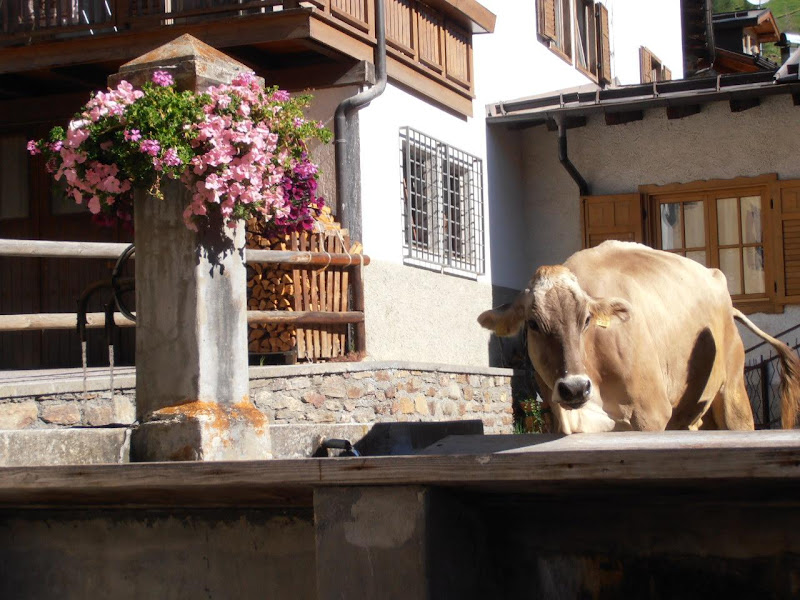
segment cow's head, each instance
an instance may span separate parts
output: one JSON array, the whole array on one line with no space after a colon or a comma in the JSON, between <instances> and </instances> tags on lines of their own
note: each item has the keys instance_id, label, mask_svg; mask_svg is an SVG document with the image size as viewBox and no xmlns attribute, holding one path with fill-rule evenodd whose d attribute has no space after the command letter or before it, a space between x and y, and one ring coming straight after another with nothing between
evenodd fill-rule
<instances>
[{"instance_id":1,"label":"cow's head","mask_svg":"<svg viewBox=\"0 0 800 600\"><path fill-rule=\"evenodd\" d=\"M588 348L592 348L597 329L612 327L629 319L631 306L625 300L592 298L582 290L575 275L565 266L545 266L537 270L528 287L512 304L482 313L478 319L479 324L501 336L515 335L522 326L526 326L528 350L533 365L539 375L553 392L552 400L569 409L581 408L593 395L593 365L587 370Z\"/></svg>"}]
</instances>

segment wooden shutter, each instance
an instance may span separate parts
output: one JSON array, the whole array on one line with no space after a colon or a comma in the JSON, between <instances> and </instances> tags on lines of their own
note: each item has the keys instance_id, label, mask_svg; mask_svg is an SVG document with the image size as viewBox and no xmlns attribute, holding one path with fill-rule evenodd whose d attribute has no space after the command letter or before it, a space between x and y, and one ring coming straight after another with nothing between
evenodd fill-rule
<instances>
[{"instance_id":1,"label":"wooden shutter","mask_svg":"<svg viewBox=\"0 0 800 600\"><path fill-rule=\"evenodd\" d=\"M612 83L611 67L610 36L608 10L604 5L599 3L595 5L597 25L597 39L598 77L601 83L608 84Z\"/></svg>"},{"instance_id":2,"label":"wooden shutter","mask_svg":"<svg viewBox=\"0 0 800 600\"><path fill-rule=\"evenodd\" d=\"M539 35L552 40L556 39L556 0L537 0L536 4L537 8L537 22Z\"/></svg>"},{"instance_id":3,"label":"wooden shutter","mask_svg":"<svg viewBox=\"0 0 800 600\"><path fill-rule=\"evenodd\" d=\"M672 74L670 69L666 67L663 67L662 74L662 81L667 81L672 80Z\"/></svg>"},{"instance_id":4,"label":"wooden shutter","mask_svg":"<svg viewBox=\"0 0 800 600\"><path fill-rule=\"evenodd\" d=\"M592 196L582 196L582 239L583 248L589 248L611 239L625 241L643 242L643 214L641 200L639 193L627 194Z\"/></svg>"},{"instance_id":5,"label":"wooden shutter","mask_svg":"<svg viewBox=\"0 0 800 600\"><path fill-rule=\"evenodd\" d=\"M652 70L652 61L653 55L646 47L640 47L640 77L641 83L650 83L653 81Z\"/></svg>"},{"instance_id":6,"label":"wooden shutter","mask_svg":"<svg viewBox=\"0 0 800 600\"><path fill-rule=\"evenodd\" d=\"M775 269L777 284L777 303L782 304L800 304L800 180L777 182L773 189L772 201L774 213L775 263Z\"/></svg>"}]
</instances>

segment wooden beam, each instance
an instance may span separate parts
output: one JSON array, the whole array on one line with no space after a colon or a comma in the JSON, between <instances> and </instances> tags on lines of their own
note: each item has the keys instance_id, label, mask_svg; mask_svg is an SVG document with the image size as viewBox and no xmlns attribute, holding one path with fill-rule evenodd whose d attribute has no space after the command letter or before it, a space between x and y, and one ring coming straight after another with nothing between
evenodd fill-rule
<instances>
[{"instance_id":1,"label":"wooden beam","mask_svg":"<svg viewBox=\"0 0 800 600\"><path fill-rule=\"evenodd\" d=\"M643 120L643 110L637 110L635 111L605 112L605 121L606 125L617 125Z\"/></svg>"},{"instance_id":2,"label":"wooden beam","mask_svg":"<svg viewBox=\"0 0 800 600\"><path fill-rule=\"evenodd\" d=\"M77 39L35 43L31 45L3 48L0 52L3 57L0 67L0 74L50 68L58 66L110 61L126 61L150 51L182 35L187 33L216 48L223 49L231 47L284 41L288 39L300 39L309 37L311 9L294 9L289 11L251 15L245 18L234 17L197 23L165 26L155 25L153 29L143 31L139 30Z\"/></svg>"},{"instance_id":3,"label":"wooden beam","mask_svg":"<svg viewBox=\"0 0 800 600\"><path fill-rule=\"evenodd\" d=\"M567 116L564 120L564 124L567 129L577 128L585 126L587 121L585 116ZM548 131L558 131L558 126L554 119L549 119L546 123Z\"/></svg>"},{"instance_id":4,"label":"wooden beam","mask_svg":"<svg viewBox=\"0 0 800 600\"><path fill-rule=\"evenodd\" d=\"M278 85L283 89L292 91L313 88L321 88L370 85L375 83L375 69L373 63L366 61L358 61L346 60L336 63L319 63L310 65L268 69L260 72L267 82Z\"/></svg>"},{"instance_id":5,"label":"wooden beam","mask_svg":"<svg viewBox=\"0 0 800 600\"><path fill-rule=\"evenodd\" d=\"M342 254L319 252L262 250L245 249L245 259L247 263L258 263L292 265L303 265L324 267L329 266L336 266L353 267L370 264L369 256L358 254Z\"/></svg>"},{"instance_id":6,"label":"wooden beam","mask_svg":"<svg viewBox=\"0 0 800 600\"><path fill-rule=\"evenodd\" d=\"M729 102L731 112L742 112L758 106L760 105L760 98L756 97L750 98L743 98L731 99Z\"/></svg>"},{"instance_id":7,"label":"wooden beam","mask_svg":"<svg viewBox=\"0 0 800 600\"><path fill-rule=\"evenodd\" d=\"M0 256L8 256L38 258L82 258L105 259L117 259L129 245L124 243L78 242L0 239Z\"/></svg>"},{"instance_id":8,"label":"wooden beam","mask_svg":"<svg viewBox=\"0 0 800 600\"><path fill-rule=\"evenodd\" d=\"M698 104L692 104L690 105L683 105L667 106L666 111L669 120L683 118L700 113L702 107Z\"/></svg>"},{"instance_id":9,"label":"wooden beam","mask_svg":"<svg viewBox=\"0 0 800 600\"><path fill-rule=\"evenodd\" d=\"M0 505L25 507L83 505L106 506L213 506L287 503L288 496L297 493L308 497L310 491L321 486L398 485L426 485L504 493L512 491L564 493L565 488L600 486L607 490L620 485L679 486L683 489L713 489L736 481L755 491L771 483L800 485L800 431L718 432L643 432L558 435L481 436L487 441L464 446L459 454L258 461L154 463L37 467L7 467L0 469ZM499 437L504 447L489 448L486 443Z\"/></svg>"},{"instance_id":10,"label":"wooden beam","mask_svg":"<svg viewBox=\"0 0 800 600\"><path fill-rule=\"evenodd\" d=\"M40 313L34 314L0 315L0 332L25 331L56 330L77 330L77 313ZM105 313L87 313L87 328L93 329L105 327ZM114 313L115 324L119 327L135 327L135 322L129 320L120 313Z\"/></svg>"},{"instance_id":11,"label":"wooden beam","mask_svg":"<svg viewBox=\"0 0 800 600\"><path fill-rule=\"evenodd\" d=\"M247 311L247 322L254 324L283 324L306 325L341 325L355 323L364 323L364 313L360 311L334 312L316 311Z\"/></svg>"}]
</instances>

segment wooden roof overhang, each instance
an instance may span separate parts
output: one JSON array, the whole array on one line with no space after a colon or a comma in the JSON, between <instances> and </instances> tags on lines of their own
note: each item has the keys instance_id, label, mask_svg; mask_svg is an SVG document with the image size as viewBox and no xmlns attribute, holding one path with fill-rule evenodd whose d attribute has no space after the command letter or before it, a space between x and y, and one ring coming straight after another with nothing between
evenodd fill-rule
<instances>
[{"instance_id":1,"label":"wooden roof overhang","mask_svg":"<svg viewBox=\"0 0 800 600\"><path fill-rule=\"evenodd\" d=\"M800 80L796 77L775 82L774 72L763 72L734 74L620 87L589 91L572 91L555 95L540 96L496 103L487 106L487 124L492 125L504 125L516 128L525 128L545 124L552 128L556 118L564 118L567 128L585 126L587 116L603 114L608 126L642 119L644 110L665 109L669 118L681 118L700 112L701 105L715 102L728 101L733 112L739 112L758 105L762 97L781 94L791 94L795 105L800 105Z\"/></svg>"},{"instance_id":2,"label":"wooden roof overhang","mask_svg":"<svg viewBox=\"0 0 800 600\"><path fill-rule=\"evenodd\" d=\"M714 63L715 70L719 73L746 73L762 71L767 71L774 72L779 66L759 55L746 54L717 47L716 50L716 59Z\"/></svg>"},{"instance_id":3,"label":"wooden roof overhang","mask_svg":"<svg viewBox=\"0 0 800 600\"><path fill-rule=\"evenodd\" d=\"M374 17L370 9L363 24L331 12L329 5L320 2L322 7L301 7L241 16L224 13L190 23L169 22L164 19L131 25L129 29L76 35L68 37L33 39L23 45L1 45L10 41L0 36L0 108L9 101L26 99L18 106L24 110L28 100L53 96L79 94L84 100L90 91L105 87L107 78L124 63L184 34L189 34L249 66L269 83L293 91L342 85L365 85L374 79L372 64L375 44ZM471 116L474 93L471 78L466 82L430 68L424 62L390 45L387 62L388 78L459 114ZM442 10L441 14L465 31L492 32L495 16L473 0L432 0L429 4ZM10 110L1 109L0 123L11 116Z\"/></svg>"},{"instance_id":4,"label":"wooden roof overhang","mask_svg":"<svg viewBox=\"0 0 800 600\"><path fill-rule=\"evenodd\" d=\"M780 31L775 18L770 9L764 9L762 10L756 10L742 11L727 13L718 13L713 16L713 25L715 29L725 29L750 30L758 39L758 43L777 42L780 38Z\"/></svg>"}]
</instances>

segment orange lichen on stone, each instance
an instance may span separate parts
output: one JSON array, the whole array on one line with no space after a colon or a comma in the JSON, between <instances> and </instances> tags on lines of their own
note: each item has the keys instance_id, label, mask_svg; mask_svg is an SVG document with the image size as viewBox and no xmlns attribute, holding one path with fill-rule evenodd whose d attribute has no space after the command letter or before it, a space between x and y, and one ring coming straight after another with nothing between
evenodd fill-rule
<instances>
[{"instance_id":1,"label":"orange lichen on stone","mask_svg":"<svg viewBox=\"0 0 800 600\"><path fill-rule=\"evenodd\" d=\"M244 396L241 401L233 405L229 405L197 400L174 406L162 408L154 413L154 418L176 417L203 421L209 427L220 432L228 432L234 424L248 424L259 434L263 433L267 424L267 419L255 406L248 396Z\"/></svg>"}]
</instances>

